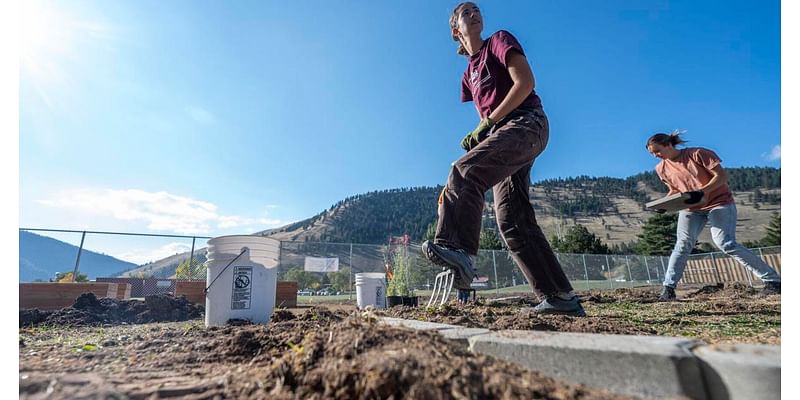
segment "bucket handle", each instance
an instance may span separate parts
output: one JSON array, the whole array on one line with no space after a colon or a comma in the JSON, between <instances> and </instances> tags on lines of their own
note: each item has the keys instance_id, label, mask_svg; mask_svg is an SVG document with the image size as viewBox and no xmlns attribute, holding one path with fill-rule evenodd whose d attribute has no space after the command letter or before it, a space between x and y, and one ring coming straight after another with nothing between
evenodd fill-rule
<instances>
[{"instance_id":1,"label":"bucket handle","mask_svg":"<svg viewBox=\"0 0 800 400\"><path fill-rule=\"evenodd\" d=\"M238 255L226 265L223 269L212 281L209 285L209 286L204 289L204 294L208 295L207 294L210 288L214 283L225 271L228 267L240 257L248 250L250 250L246 247L243 247L241 253Z\"/></svg>"}]
</instances>

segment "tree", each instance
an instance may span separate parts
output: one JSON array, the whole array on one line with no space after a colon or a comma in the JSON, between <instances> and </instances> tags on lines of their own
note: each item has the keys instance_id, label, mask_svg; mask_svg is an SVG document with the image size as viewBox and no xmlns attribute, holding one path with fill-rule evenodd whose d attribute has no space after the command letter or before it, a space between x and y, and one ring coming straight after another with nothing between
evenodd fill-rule
<instances>
[{"instance_id":1,"label":"tree","mask_svg":"<svg viewBox=\"0 0 800 400\"><path fill-rule=\"evenodd\" d=\"M206 264L201 262L196 258L194 258L191 264L191 269L189 268L190 264L188 259L180 263L176 269L176 279L196 279L205 278L206 274L207 268Z\"/></svg>"},{"instance_id":2,"label":"tree","mask_svg":"<svg viewBox=\"0 0 800 400\"><path fill-rule=\"evenodd\" d=\"M349 267L342 267L336 272L331 272L327 274L330 283L333 289L339 291L350 291L350 271L351 271Z\"/></svg>"},{"instance_id":3,"label":"tree","mask_svg":"<svg viewBox=\"0 0 800 400\"><path fill-rule=\"evenodd\" d=\"M398 246L393 252L391 256L391 261L393 275L389 282L387 289L387 295L392 296L413 296L413 290L411 286L411 267L412 261L408 254L406 246Z\"/></svg>"},{"instance_id":4,"label":"tree","mask_svg":"<svg viewBox=\"0 0 800 400\"><path fill-rule=\"evenodd\" d=\"M428 240L432 241L434 239L437 223L437 221L433 221L433 222L429 224L423 237L423 240Z\"/></svg>"},{"instance_id":5,"label":"tree","mask_svg":"<svg viewBox=\"0 0 800 400\"><path fill-rule=\"evenodd\" d=\"M673 213L666 214L657 214L649 218L644 225L641 233L637 235L639 239L634 247L637 254L646 255L669 255L674 247L676 240L676 232L678 215Z\"/></svg>"},{"instance_id":6,"label":"tree","mask_svg":"<svg viewBox=\"0 0 800 400\"><path fill-rule=\"evenodd\" d=\"M551 240L551 246L557 251L563 253L570 253L577 254L581 253L594 254L609 254L610 250L607 245L603 243L595 234L589 232L587 228L579 224L575 224L568 229L562 240L554 236Z\"/></svg>"},{"instance_id":7,"label":"tree","mask_svg":"<svg viewBox=\"0 0 800 400\"><path fill-rule=\"evenodd\" d=\"M479 249L492 250L503 250L503 244L498 235L496 231L491 229L482 229L480 233L479 244Z\"/></svg>"},{"instance_id":8,"label":"tree","mask_svg":"<svg viewBox=\"0 0 800 400\"><path fill-rule=\"evenodd\" d=\"M761 245L766 246L777 246L781 244L781 217L778 212L773 213L769 224L767 228L767 233L765 237L761 240Z\"/></svg>"},{"instance_id":9,"label":"tree","mask_svg":"<svg viewBox=\"0 0 800 400\"><path fill-rule=\"evenodd\" d=\"M55 277L53 281L56 282L73 282L73 276L73 272L57 272ZM89 280L87 275L79 272L76 279L74 281L77 282L88 282Z\"/></svg>"},{"instance_id":10,"label":"tree","mask_svg":"<svg viewBox=\"0 0 800 400\"><path fill-rule=\"evenodd\" d=\"M294 266L288 269L285 274L285 279L289 281L293 281L297 282L300 289L313 288L319 287L320 283L320 278L316 274L309 272L303 270L303 268Z\"/></svg>"}]
</instances>

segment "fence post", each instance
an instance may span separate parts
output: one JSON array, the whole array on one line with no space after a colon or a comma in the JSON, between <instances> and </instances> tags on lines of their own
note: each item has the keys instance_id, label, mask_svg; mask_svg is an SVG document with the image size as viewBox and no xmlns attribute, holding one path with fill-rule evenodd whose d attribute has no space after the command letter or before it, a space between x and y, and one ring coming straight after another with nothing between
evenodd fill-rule
<instances>
[{"instance_id":1,"label":"fence post","mask_svg":"<svg viewBox=\"0 0 800 400\"><path fill-rule=\"evenodd\" d=\"M648 279L648 285L652 285L652 281L650 272L649 271L649 265L647 262L647 257L645 256L643 256L645 267L647 273ZM626 258L627 260L627 255Z\"/></svg>"},{"instance_id":2,"label":"fence post","mask_svg":"<svg viewBox=\"0 0 800 400\"><path fill-rule=\"evenodd\" d=\"M348 292L349 296L349 300L352 300L352 291L353 285L352 287L353 267L353 261L352 254L353 248L353 244L351 241L350 245L349 262L350 263L349 282Z\"/></svg>"},{"instance_id":3,"label":"fence post","mask_svg":"<svg viewBox=\"0 0 800 400\"><path fill-rule=\"evenodd\" d=\"M195 243L196 237L191 238L193 239L190 253L189 257L189 261L188 270L189 279L193 279L194 277L194 272L192 267L193 261L193 255L195 247Z\"/></svg>"},{"instance_id":4,"label":"fence post","mask_svg":"<svg viewBox=\"0 0 800 400\"><path fill-rule=\"evenodd\" d=\"M711 253L712 263L714 268L714 272L715 278L717 282L715 283L722 283L721 277L719 271L718 263L716 258L715 257L713 252Z\"/></svg>"},{"instance_id":5,"label":"fence post","mask_svg":"<svg viewBox=\"0 0 800 400\"><path fill-rule=\"evenodd\" d=\"M607 276L611 276L611 266L608 255L606 255L606 264L608 268L608 271ZM613 288L613 279L607 279L610 283L611 285L612 290Z\"/></svg>"},{"instance_id":6,"label":"fence post","mask_svg":"<svg viewBox=\"0 0 800 400\"><path fill-rule=\"evenodd\" d=\"M585 254L582 254L583 263L585 272L586 290L589 290L588 271L585 258Z\"/></svg>"},{"instance_id":7,"label":"fence post","mask_svg":"<svg viewBox=\"0 0 800 400\"><path fill-rule=\"evenodd\" d=\"M79 270L79 263L86 233L87 232L83 231L80 246L78 251L74 268L72 278L72 282L76 281Z\"/></svg>"},{"instance_id":8,"label":"fence post","mask_svg":"<svg viewBox=\"0 0 800 400\"><path fill-rule=\"evenodd\" d=\"M634 285L633 282L634 282L631 271L628 259L626 256L626 264L629 275L629 279L631 283L631 287L635 286ZM646 259L646 256L643 257Z\"/></svg>"},{"instance_id":9,"label":"fence post","mask_svg":"<svg viewBox=\"0 0 800 400\"><path fill-rule=\"evenodd\" d=\"M493 263L494 273L495 282L496 294L499 295L499 283L497 273L496 263L495 250L491 250Z\"/></svg>"}]
</instances>

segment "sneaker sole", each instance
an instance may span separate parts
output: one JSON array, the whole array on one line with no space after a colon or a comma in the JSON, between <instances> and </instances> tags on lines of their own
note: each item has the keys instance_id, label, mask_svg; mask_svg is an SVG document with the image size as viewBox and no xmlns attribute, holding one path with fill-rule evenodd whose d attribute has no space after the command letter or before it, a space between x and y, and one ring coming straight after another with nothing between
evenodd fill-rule
<instances>
[{"instance_id":1,"label":"sneaker sole","mask_svg":"<svg viewBox=\"0 0 800 400\"><path fill-rule=\"evenodd\" d=\"M463 283L464 281L463 277L461 273L461 269L460 265L452 264L442 257L438 255L428 241L422 244L422 248L425 253L426 258L435 264L451 269L456 275L457 279L457 283ZM458 289L468 289L471 287L468 285L455 285L454 283L454 287Z\"/></svg>"}]
</instances>

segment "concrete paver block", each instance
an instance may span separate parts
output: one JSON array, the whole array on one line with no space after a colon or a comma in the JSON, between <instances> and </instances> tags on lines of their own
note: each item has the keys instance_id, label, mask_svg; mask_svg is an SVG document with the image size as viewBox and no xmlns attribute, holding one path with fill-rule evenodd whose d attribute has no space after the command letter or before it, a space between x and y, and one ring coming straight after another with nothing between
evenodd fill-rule
<instances>
[{"instance_id":1,"label":"concrete paver block","mask_svg":"<svg viewBox=\"0 0 800 400\"><path fill-rule=\"evenodd\" d=\"M473 352L492 356L509 361L560 380L608 389L614 392L649 398L664 398L684 396L694 399L707 399L699 362L689 350L703 342L670 337L594 334L530 331L499 331L469 338L470 348Z\"/></svg>"},{"instance_id":2,"label":"concrete paver block","mask_svg":"<svg viewBox=\"0 0 800 400\"><path fill-rule=\"evenodd\" d=\"M699 359L711 400L737 400L780 399L781 389L781 361L780 346L741 344L713 345L701 346L694 349L695 356Z\"/></svg>"}]
</instances>

